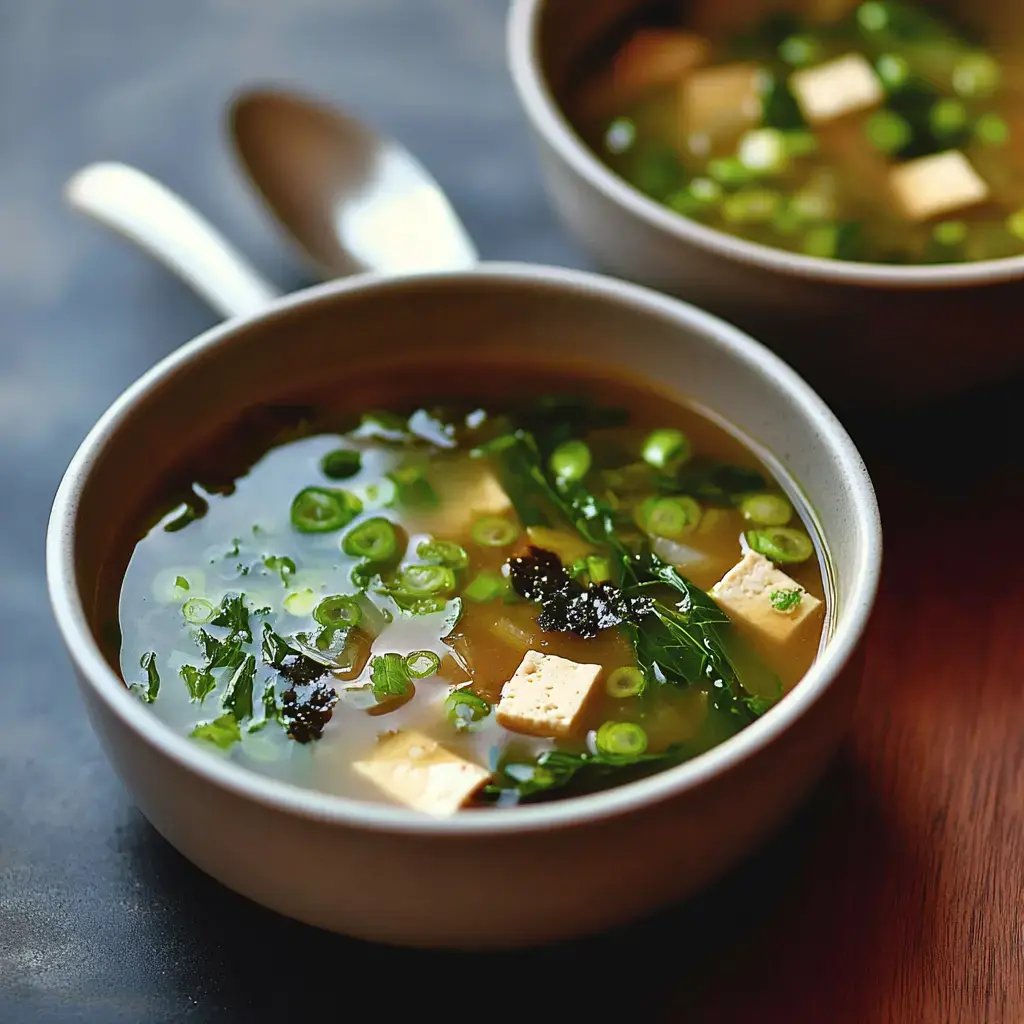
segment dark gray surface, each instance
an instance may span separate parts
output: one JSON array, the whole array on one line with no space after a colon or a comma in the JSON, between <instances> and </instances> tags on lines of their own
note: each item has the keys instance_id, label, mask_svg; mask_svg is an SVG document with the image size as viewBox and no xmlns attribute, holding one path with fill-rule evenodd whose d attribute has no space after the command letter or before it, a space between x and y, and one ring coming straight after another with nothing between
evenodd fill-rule
<instances>
[{"instance_id":1,"label":"dark gray surface","mask_svg":"<svg viewBox=\"0 0 1024 1024\"><path fill-rule=\"evenodd\" d=\"M216 318L148 258L63 208L59 191L70 172L93 159L118 159L141 166L196 203L278 284L294 288L305 278L237 174L222 133L221 109L236 86L257 81L289 82L350 107L411 144L447 189L485 257L584 265L549 215L524 125L505 70L503 0L0 0L0 635L0 1023L299 1020L322 998L337 999L332 1017L347 1015L354 989L376 992L389 1019L424 1002L418 974L429 980L429 1006L467 1009L494 983L522 1001L522 1013L544 1012L530 975L566 974L564 991L581 1015L629 1004L633 1013L687 998L679 967L720 945L716 923L738 923L741 908L763 918L761 896L778 889L786 874L776 864L771 888L759 884L770 850L744 889L730 882L701 905L614 937L515 959L523 981L499 983L510 959L383 951L292 924L236 898L202 876L160 839L128 801L83 717L66 658L53 629L43 578L43 538L50 503L64 467L97 415L140 373ZM438 884L465 885L456 865ZM630 963L657 980L639 984ZM595 985L594 962L611 968Z\"/></svg>"}]
</instances>

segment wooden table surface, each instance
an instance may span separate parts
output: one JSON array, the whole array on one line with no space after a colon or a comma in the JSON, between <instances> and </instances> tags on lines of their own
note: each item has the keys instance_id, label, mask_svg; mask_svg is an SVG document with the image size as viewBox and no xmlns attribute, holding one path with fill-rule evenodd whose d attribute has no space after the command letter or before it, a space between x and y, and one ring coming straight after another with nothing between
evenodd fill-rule
<instances>
[{"instance_id":1,"label":"wooden table surface","mask_svg":"<svg viewBox=\"0 0 1024 1024\"><path fill-rule=\"evenodd\" d=\"M4 1024L244 1024L319 1020L321 1001L346 1020L357 994L371 993L374 1020L400 1019L429 1007L444 1014L556 1018L799 1024L1022 1024L1024 1018L1024 478L1019 381L899 422L871 417L847 421L875 477L883 513L886 559L881 594L869 635L863 697L850 738L812 801L768 845L700 898L637 926L559 948L512 955L425 954L372 947L291 923L234 896L196 871L154 832L126 798L83 717L66 658L54 638L42 574L42 537L52 493L73 450L95 418L129 381L214 319L161 269L60 207L60 187L71 170L92 159L124 159L157 174L198 204L276 280L293 287L306 279L239 182L221 137L220 108L241 81L284 80L347 105L409 142L441 179L486 257L587 265L552 219L504 64L504 1L487 0L182 0L166 4L119 1L0 0L0 323L0 651L0 1021ZM465 884L452 865L453 897Z\"/></svg>"}]
</instances>

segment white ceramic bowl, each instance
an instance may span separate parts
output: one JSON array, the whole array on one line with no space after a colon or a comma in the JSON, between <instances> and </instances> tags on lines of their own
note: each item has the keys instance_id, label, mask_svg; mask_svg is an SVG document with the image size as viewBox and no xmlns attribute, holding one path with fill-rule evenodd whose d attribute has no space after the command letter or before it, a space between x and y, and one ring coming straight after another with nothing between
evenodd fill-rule
<instances>
[{"instance_id":1,"label":"white ceramic bowl","mask_svg":"<svg viewBox=\"0 0 1024 1024\"><path fill-rule=\"evenodd\" d=\"M422 946L499 947L542 942L617 925L692 892L725 870L787 815L820 775L848 723L859 683L858 648L875 595L881 560L880 526L873 490L861 459L840 424L807 385L765 348L714 317L645 289L578 272L513 265L485 265L475 271L391 279L364 277L328 284L279 300L267 312L213 329L169 356L117 399L76 453L56 496L47 541L48 580L54 612L93 725L123 782L154 827L196 865L234 890L294 918L357 937ZM546 360L577 361L657 382L719 413L756 446L780 459L814 509L835 570L832 631L821 657L794 691L743 733L687 764L605 793L550 804L431 820L402 809L332 797L270 780L203 751L166 726L128 691L97 645L100 611L92 605L100 572L130 522L132 511L158 480L166 457L195 448L248 405L294 397L319 384L422 358L425 346L439 355L454 353L481 368L511 350ZM452 865L459 866L458 896L452 888Z\"/></svg>"},{"instance_id":2,"label":"white ceramic bowl","mask_svg":"<svg viewBox=\"0 0 1024 1024\"><path fill-rule=\"evenodd\" d=\"M1024 349L1017 320L1024 291L1024 257L945 266L887 266L829 260L789 253L731 236L687 219L644 195L600 162L565 117L561 102L571 70L590 44L642 0L512 0L508 24L508 56L513 80L533 132L549 195L564 224L604 270L684 298L743 327L781 354L836 407L896 406L941 397L1024 369ZM1002 43L1001 53L1024 54L1024 7L999 0L949 2L963 19ZM737 0L715 0L725 6Z\"/></svg>"}]
</instances>

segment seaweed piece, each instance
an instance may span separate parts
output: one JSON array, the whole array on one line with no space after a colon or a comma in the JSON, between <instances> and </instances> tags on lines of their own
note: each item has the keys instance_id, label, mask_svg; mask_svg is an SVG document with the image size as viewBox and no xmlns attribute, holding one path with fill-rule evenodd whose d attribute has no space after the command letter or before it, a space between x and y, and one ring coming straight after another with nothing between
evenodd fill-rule
<instances>
[{"instance_id":1,"label":"seaweed piece","mask_svg":"<svg viewBox=\"0 0 1024 1024\"><path fill-rule=\"evenodd\" d=\"M585 586L569 574L556 554L532 546L526 554L509 560L510 583L517 594L527 600L539 603L543 606L537 622L545 632L569 632L585 638L593 638L603 630L629 622L633 623L653 611L653 602L644 594L628 597L609 581Z\"/></svg>"},{"instance_id":2,"label":"seaweed piece","mask_svg":"<svg viewBox=\"0 0 1024 1024\"><path fill-rule=\"evenodd\" d=\"M337 693L331 687L318 683L310 687L300 694L295 685L282 693L279 717L289 737L297 742L304 744L320 738L324 728L333 716L333 708L338 699Z\"/></svg>"}]
</instances>

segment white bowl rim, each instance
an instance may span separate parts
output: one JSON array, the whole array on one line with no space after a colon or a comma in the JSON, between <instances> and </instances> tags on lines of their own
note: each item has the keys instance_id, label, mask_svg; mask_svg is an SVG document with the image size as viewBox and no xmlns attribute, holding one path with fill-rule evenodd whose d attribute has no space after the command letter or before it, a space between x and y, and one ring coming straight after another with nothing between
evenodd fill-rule
<instances>
[{"instance_id":1,"label":"white bowl rim","mask_svg":"<svg viewBox=\"0 0 1024 1024\"><path fill-rule=\"evenodd\" d=\"M865 629L877 591L882 557L881 527L874 489L859 453L842 425L808 384L770 350L722 320L691 305L643 287L587 272L532 264L484 262L469 270L402 275L364 274L322 284L284 296L259 313L215 326L168 355L133 383L110 406L86 436L68 466L54 499L46 537L47 583L55 619L71 659L94 694L123 725L164 756L212 784L245 799L299 817L373 831L438 836L493 835L567 827L625 814L693 789L772 742L821 697L853 653ZM658 315L711 338L734 358L768 376L797 405L811 428L826 440L855 497L852 526L860 535L863 558L844 595L845 611L829 643L803 679L777 707L732 738L688 762L610 790L549 803L459 814L447 819L430 818L410 810L322 793L269 778L205 751L167 725L132 694L104 658L92 634L77 585L74 557L76 509L92 466L132 410L145 401L163 381L237 331L291 310L347 294L419 288L458 280L500 284L509 282L600 296L642 312Z\"/></svg>"},{"instance_id":2,"label":"white bowl rim","mask_svg":"<svg viewBox=\"0 0 1024 1024\"><path fill-rule=\"evenodd\" d=\"M958 264L907 266L837 260L791 253L734 236L700 224L655 202L603 164L580 138L551 93L541 63L538 44L540 26L548 0L511 0L507 23L507 56L513 82L527 115L542 137L584 181L635 217L662 232L726 258L778 272L842 285L924 290L992 285L1024 278L1024 255Z\"/></svg>"}]
</instances>

